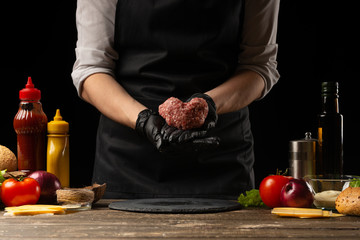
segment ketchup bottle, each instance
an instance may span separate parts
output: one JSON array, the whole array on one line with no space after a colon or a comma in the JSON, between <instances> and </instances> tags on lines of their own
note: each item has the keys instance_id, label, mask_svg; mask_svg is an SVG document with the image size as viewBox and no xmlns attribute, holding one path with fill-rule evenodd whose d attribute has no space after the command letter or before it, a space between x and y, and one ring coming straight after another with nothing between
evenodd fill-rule
<instances>
[{"instance_id":1,"label":"ketchup bottle","mask_svg":"<svg viewBox=\"0 0 360 240\"><path fill-rule=\"evenodd\" d=\"M19 171L27 172L27 173L38 170L46 170L46 143L47 117L43 111L41 101L40 103L41 95L40 90L34 88L31 77L28 77L27 83L24 89L20 90L19 95L20 100L19 109L14 119L13 123L15 131L17 134L17 146L18 168Z\"/></svg>"}]
</instances>

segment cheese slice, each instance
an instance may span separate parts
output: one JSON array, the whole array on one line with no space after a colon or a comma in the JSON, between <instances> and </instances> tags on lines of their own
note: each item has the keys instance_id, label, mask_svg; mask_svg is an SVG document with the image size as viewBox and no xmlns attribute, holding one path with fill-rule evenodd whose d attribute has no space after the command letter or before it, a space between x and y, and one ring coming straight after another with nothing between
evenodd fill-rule
<instances>
[{"instance_id":1,"label":"cheese slice","mask_svg":"<svg viewBox=\"0 0 360 240\"><path fill-rule=\"evenodd\" d=\"M284 217L289 217L308 218L312 218L331 217L336 217L345 216L342 214L334 213L331 211L326 211L321 209L305 208L300 208L282 207L278 207L280 208L275 208L270 212L273 214Z\"/></svg>"},{"instance_id":2,"label":"cheese slice","mask_svg":"<svg viewBox=\"0 0 360 240\"><path fill-rule=\"evenodd\" d=\"M5 209L6 213L3 215L8 216L29 215L49 214L65 214L65 208L61 206L57 205L21 205L23 206L13 207L6 207Z\"/></svg>"}]
</instances>

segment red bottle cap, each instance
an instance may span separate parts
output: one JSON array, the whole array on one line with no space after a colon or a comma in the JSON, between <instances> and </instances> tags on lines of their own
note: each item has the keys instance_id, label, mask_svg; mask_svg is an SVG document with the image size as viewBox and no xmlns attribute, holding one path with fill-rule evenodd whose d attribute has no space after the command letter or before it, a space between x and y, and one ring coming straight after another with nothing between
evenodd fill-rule
<instances>
[{"instance_id":1,"label":"red bottle cap","mask_svg":"<svg viewBox=\"0 0 360 240\"><path fill-rule=\"evenodd\" d=\"M26 85L25 88L19 91L19 96L20 100L40 100L41 98L41 91L38 89L34 88L34 83L33 85L31 77L28 77L28 80Z\"/></svg>"}]
</instances>

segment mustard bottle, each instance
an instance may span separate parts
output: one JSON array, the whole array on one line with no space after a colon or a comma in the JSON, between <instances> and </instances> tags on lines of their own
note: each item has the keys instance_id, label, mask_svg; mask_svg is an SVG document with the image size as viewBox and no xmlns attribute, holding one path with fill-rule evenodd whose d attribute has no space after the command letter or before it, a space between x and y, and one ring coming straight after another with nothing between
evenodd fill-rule
<instances>
[{"instance_id":1,"label":"mustard bottle","mask_svg":"<svg viewBox=\"0 0 360 240\"><path fill-rule=\"evenodd\" d=\"M59 109L57 109L56 114L53 121L48 122L48 127L47 125L48 133L47 158L47 171L57 176L61 183L62 187L70 187L70 183L69 151L69 134L68 136L69 128L69 124L65 121L62 120Z\"/></svg>"}]
</instances>

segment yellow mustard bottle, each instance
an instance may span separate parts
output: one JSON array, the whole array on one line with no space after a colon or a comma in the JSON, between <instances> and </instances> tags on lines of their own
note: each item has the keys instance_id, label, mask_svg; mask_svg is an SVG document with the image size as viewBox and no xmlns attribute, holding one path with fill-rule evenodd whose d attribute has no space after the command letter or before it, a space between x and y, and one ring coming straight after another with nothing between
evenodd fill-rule
<instances>
[{"instance_id":1,"label":"yellow mustard bottle","mask_svg":"<svg viewBox=\"0 0 360 240\"><path fill-rule=\"evenodd\" d=\"M69 154L69 125L66 121L62 120L59 109L57 109L53 121L48 122L48 134L47 157L47 171L57 176L61 183L62 187L70 187L70 177Z\"/></svg>"}]
</instances>

